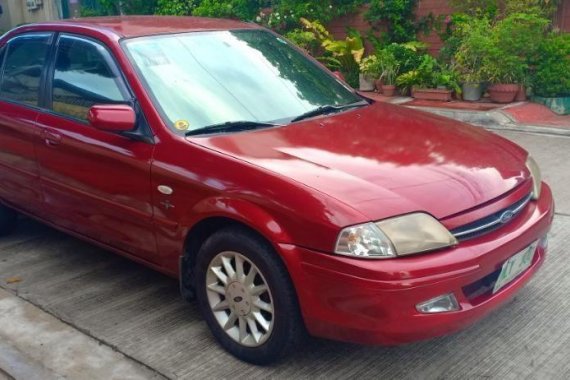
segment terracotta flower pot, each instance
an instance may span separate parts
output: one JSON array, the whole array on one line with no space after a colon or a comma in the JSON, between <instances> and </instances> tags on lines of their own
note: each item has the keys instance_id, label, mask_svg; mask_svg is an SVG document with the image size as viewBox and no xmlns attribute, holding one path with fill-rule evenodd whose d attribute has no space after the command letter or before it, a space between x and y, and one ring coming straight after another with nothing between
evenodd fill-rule
<instances>
[{"instance_id":1,"label":"terracotta flower pot","mask_svg":"<svg viewBox=\"0 0 570 380\"><path fill-rule=\"evenodd\" d=\"M516 84L494 84L489 87L488 90L490 97L493 102L500 103L510 103L514 101L517 94L520 86Z\"/></svg>"},{"instance_id":2,"label":"terracotta flower pot","mask_svg":"<svg viewBox=\"0 0 570 380\"><path fill-rule=\"evenodd\" d=\"M412 97L417 98L415 99L429 100L442 101L447 102L451 101L452 97L452 91L447 89L438 89L416 88L412 88Z\"/></svg>"},{"instance_id":3,"label":"terracotta flower pot","mask_svg":"<svg viewBox=\"0 0 570 380\"><path fill-rule=\"evenodd\" d=\"M522 102L527 100L527 96L526 89L524 85L520 85L517 93L515 99L518 102Z\"/></svg>"},{"instance_id":4,"label":"terracotta flower pot","mask_svg":"<svg viewBox=\"0 0 570 380\"><path fill-rule=\"evenodd\" d=\"M391 97L395 95L396 90L396 86L394 85L383 85L381 86L382 90L382 93L384 96Z\"/></svg>"}]
</instances>

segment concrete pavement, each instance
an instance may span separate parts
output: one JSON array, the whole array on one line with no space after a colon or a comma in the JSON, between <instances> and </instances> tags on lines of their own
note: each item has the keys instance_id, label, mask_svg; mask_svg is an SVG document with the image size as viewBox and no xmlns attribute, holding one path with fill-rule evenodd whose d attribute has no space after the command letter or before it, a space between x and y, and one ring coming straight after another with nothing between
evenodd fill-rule
<instances>
[{"instance_id":1,"label":"concrete pavement","mask_svg":"<svg viewBox=\"0 0 570 380\"><path fill-rule=\"evenodd\" d=\"M29 220L24 220L14 235L0 239L0 286L6 290L0 293L0 314L13 308L2 308L2 295L8 293L9 302L20 302L48 313L53 318L91 341L119 355L144 377L154 378L162 376L175 379L206 378L339 378L458 379L570 379L570 264L568 248L570 241L570 173L566 165L570 160L570 138L512 132L500 132L505 136L524 146L534 155L543 168L544 176L552 185L557 202L557 214L551 235L549 257L542 270L512 302L470 328L452 336L395 348L367 347L317 340L312 340L296 354L284 362L268 367L255 367L235 360L216 345L194 304L185 304L179 297L176 281ZM108 372L92 373L92 379L107 379ZM0 340L5 343L8 332L3 332L0 318ZM40 355L30 356L44 365ZM12 346L29 353L15 342ZM11 333L12 339L19 341L18 334ZM21 320L21 314L15 314L12 319ZM56 346L49 342L48 351ZM7 283L16 277L21 281ZM80 378L68 373L68 378Z\"/></svg>"},{"instance_id":2,"label":"concrete pavement","mask_svg":"<svg viewBox=\"0 0 570 380\"><path fill-rule=\"evenodd\" d=\"M64 378L73 379L115 379L120 380L163 379L153 371L130 359L65 323L39 308L0 288L0 368L8 375L18 379L36 380L47 380Z\"/></svg>"}]
</instances>

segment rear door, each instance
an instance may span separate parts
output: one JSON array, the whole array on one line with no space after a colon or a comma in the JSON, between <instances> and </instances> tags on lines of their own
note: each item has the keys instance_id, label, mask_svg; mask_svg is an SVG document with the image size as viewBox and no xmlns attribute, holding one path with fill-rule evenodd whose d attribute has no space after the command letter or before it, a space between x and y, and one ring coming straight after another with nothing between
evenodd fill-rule
<instances>
[{"instance_id":1,"label":"rear door","mask_svg":"<svg viewBox=\"0 0 570 380\"><path fill-rule=\"evenodd\" d=\"M69 229L149 261L155 261L156 245L153 231L150 186L150 167L154 147L152 143L138 141L116 134L95 129L87 123L88 108L96 104L136 104L111 54L105 46L100 42L76 35L60 34L57 39L52 70L48 75L47 94L48 111L41 113L38 118L38 125L41 129L37 147L37 152L46 206L55 223ZM137 122L144 123L144 116L140 113Z\"/></svg>"},{"instance_id":2,"label":"rear door","mask_svg":"<svg viewBox=\"0 0 570 380\"><path fill-rule=\"evenodd\" d=\"M0 80L0 199L17 207L38 216L42 216L42 199L39 181L39 173L35 155L34 144L38 134L38 129L35 123L39 113L39 96L42 79L42 74L53 37L53 33L26 33L12 38L2 49L0 53L0 64L2 68Z\"/></svg>"}]
</instances>

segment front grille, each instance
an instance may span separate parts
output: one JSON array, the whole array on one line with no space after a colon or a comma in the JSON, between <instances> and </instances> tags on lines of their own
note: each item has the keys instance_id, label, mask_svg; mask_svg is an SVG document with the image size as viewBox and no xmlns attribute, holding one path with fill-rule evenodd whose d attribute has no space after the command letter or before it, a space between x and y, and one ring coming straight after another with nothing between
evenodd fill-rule
<instances>
[{"instance_id":1,"label":"front grille","mask_svg":"<svg viewBox=\"0 0 570 380\"><path fill-rule=\"evenodd\" d=\"M488 233L501 227L509 223L518 214L523 210L530 200L533 194L530 194L508 207L488 216L450 231L459 241L470 239Z\"/></svg>"}]
</instances>

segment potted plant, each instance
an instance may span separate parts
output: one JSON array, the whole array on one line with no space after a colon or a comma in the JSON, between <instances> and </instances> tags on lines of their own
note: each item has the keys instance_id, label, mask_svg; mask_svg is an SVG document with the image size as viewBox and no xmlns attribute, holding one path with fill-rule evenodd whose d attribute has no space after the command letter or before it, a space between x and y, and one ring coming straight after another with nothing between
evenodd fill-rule
<instances>
[{"instance_id":1,"label":"potted plant","mask_svg":"<svg viewBox=\"0 0 570 380\"><path fill-rule=\"evenodd\" d=\"M410 71L397 77L396 84L401 88L403 92L408 92L411 88L411 95L417 99L443 101L451 101L453 91L460 95L461 89L457 80L456 74L451 70L440 65L438 61L431 56L426 54L422 57L422 61L417 70Z\"/></svg>"},{"instance_id":2,"label":"potted plant","mask_svg":"<svg viewBox=\"0 0 570 380\"><path fill-rule=\"evenodd\" d=\"M491 37L491 28L488 20L472 18L469 22L460 24L456 33L459 36L461 41L454 55L455 67L462 81L462 95L464 100L471 101L477 101L482 97L483 91L482 68L483 64L484 54L488 50L492 43Z\"/></svg>"},{"instance_id":3,"label":"potted plant","mask_svg":"<svg viewBox=\"0 0 570 380\"><path fill-rule=\"evenodd\" d=\"M570 115L570 35L560 34L551 34L541 45L539 49L540 62L538 61L533 75L531 81L533 92L532 100L545 105L552 109L553 112L563 115Z\"/></svg>"},{"instance_id":4,"label":"potted plant","mask_svg":"<svg viewBox=\"0 0 570 380\"><path fill-rule=\"evenodd\" d=\"M492 101L498 103L509 103L514 101L516 96L519 91L521 82L522 82L526 65L518 56L499 51L496 48L494 53L489 55L485 61L482 69L487 79L491 84L488 89L489 94Z\"/></svg>"},{"instance_id":5,"label":"potted plant","mask_svg":"<svg viewBox=\"0 0 570 380\"><path fill-rule=\"evenodd\" d=\"M379 51L377 55L381 73L381 83L382 93L386 96L390 97L394 95L396 91L396 78L399 72L400 65L395 56L392 52L386 49L382 49L384 50Z\"/></svg>"},{"instance_id":6,"label":"potted plant","mask_svg":"<svg viewBox=\"0 0 570 380\"><path fill-rule=\"evenodd\" d=\"M376 85L376 81L380 80L381 74L381 69L379 60L376 55L372 55L363 59L360 63L360 69L359 82L361 91L373 91Z\"/></svg>"},{"instance_id":7,"label":"potted plant","mask_svg":"<svg viewBox=\"0 0 570 380\"><path fill-rule=\"evenodd\" d=\"M517 78L518 90L514 100L518 101L526 101L526 89L530 82L530 78L531 74L529 68L544 61L543 54L538 50L547 36L551 24L551 20L542 14L530 11L531 12L515 12L508 15L496 23L493 28L492 33L494 42L502 53L501 59L505 54L517 56L524 65L521 75Z\"/></svg>"}]
</instances>

